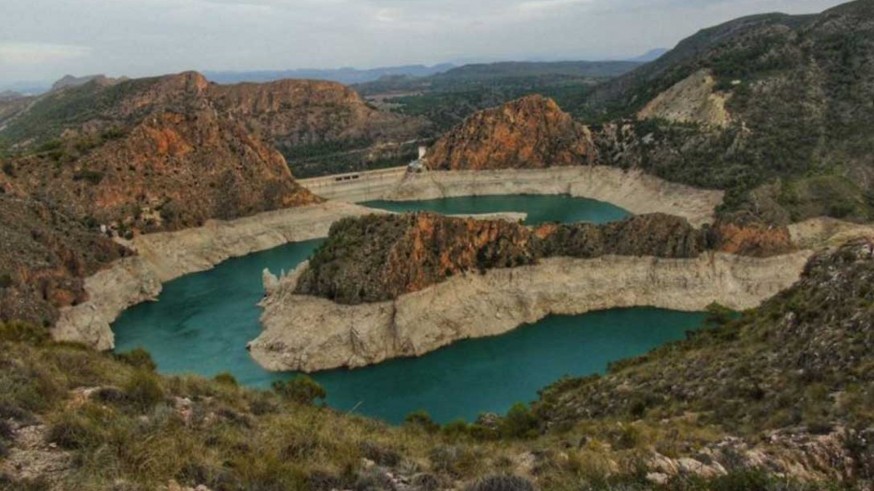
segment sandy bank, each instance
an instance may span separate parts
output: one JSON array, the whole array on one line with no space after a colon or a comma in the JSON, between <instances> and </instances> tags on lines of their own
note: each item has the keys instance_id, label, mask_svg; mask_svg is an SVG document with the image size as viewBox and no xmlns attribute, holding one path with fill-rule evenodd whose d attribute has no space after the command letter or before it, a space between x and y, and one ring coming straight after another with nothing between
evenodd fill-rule
<instances>
[{"instance_id":1,"label":"sandy bank","mask_svg":"<svg viewBox=\"0 0 874 491\"><path fill-rule=\"evenodd\" d=\"M62 309L60 317L52 331L54 338L58 340L80 342L101 350L113 349L114 337L110 325L124 309L141 302L155 299L161 290L161 284L184 275L209 269L225 260L268 249L291 242L310 240L327 236L330 225L341 218L379 212L365 207L339 202L327 202L321 204L273 211L231 221L209 221L204 226L176 232L151 234L136 237L129 245L138 252L138 256L122 259L110 267L86 279L85 286L90 300L79 305Z\"/></svg>"},{"instance_id":2,"label":"sandy bank","mask_svg":"<svg viewBox=\"0 0 874 491\"><path fill-rule=\"evenodd\" d=\"M680 184L672 183L636 170L629 171L607 166L574 166L531 170L513 169L482 171L436 171L406 174L401 182L382 198L401 201L467 196L510 194L565 194L608 202L623 208L634 214L640 214L661 212L687 218L695 227L714 221L714 210L722 201L724 193L720 191L703 190Z\"/></svg>"},{"instance_id":3,"label":"sandy bank","mask_svg":"<svg viewBox=\"0 0 874 491\"><path fill-rule=\"evenodd\" d=\"M608 256L595 259L549 258L537 265L460 275L421 291L405 295L393 301L352 306L338 304L323 298L293 294L297 280L306 263L276 283L267 279L271 286L263 303L263 333L250 344L251 354L259 364L270 370L295 370L312 371L340 367L360 367L396 357L419 356L461 339L498 335L551 314L581 314L589 311L621 307L648 306L687 311L701 310L714 301L736 309L751 308L797 281L811 251L801 251L791 254L763 259L716 253L703 255L696 259L661 259L649 257Z\"/></svg>"}]
</instances>

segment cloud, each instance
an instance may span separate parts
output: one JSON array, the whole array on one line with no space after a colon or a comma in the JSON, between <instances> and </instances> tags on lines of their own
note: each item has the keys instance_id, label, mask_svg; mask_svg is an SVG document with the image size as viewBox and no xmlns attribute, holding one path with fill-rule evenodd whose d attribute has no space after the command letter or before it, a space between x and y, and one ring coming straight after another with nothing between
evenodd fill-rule
<instances>
[{"instance_id":1,"label":"cloud","mask_svg":"<svg viewBox=\"0 0 874 491\"><path fill-rule=\"evenodd\" d=\"M599 59L631 57L659 47L669 47L700 29L743 15L768 11L815 12L839 4L844 0L74 0L3 0L3 28L0 32L0 87L21 80L51 81L67 73L102 73L135 77L190 70L245 70L351 66L365 67L466 60L551 59Z\"/></svg>"},{"instance_id":2,"label":"cloud","mask_svg":"<svg viewBox=\"0 0 874 491\"><path fill-rule=\"evenodd\" d=\"M0 63L4 64L27 65L34 65L72 60L84 57L91 53L91 48L86 46L60 44L28 43L0 42Z\"/></svg>"},{"instance_id":3,"label":"cloud","mask_svg":"<svg viewBox=\"0 0 874 491\"><path fill-rule=\"evenodd\" d=\"M592 2L589 0L528 0L518 4L517 8L520 12L529 13L539 13L557 11L568 7L577 6L583 4L588 4Z\"/></svg>"}]
</instances>

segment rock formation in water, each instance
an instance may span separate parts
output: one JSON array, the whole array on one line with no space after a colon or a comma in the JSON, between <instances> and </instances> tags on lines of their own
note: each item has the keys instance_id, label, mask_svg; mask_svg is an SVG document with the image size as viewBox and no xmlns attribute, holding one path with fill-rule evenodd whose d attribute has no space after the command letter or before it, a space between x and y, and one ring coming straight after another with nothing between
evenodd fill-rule
<instances>
[{"instance_id":1,"label":"rock formation in water","mask_svg":"<svg viewBox=\"0 0 874 491\"><path fill-rule=\"evenodd\" d=\"M508 103L502 106L477 112L437 141L427 154L430 168L449 170L469 169L478 170L512 168L538 168L593 163L597 157L589 130L560 109L554 100L533 94Z\"/></svg>"},{"instance_id":2,"label":"rock formation in water","mask_svg":"<svg viewBox=\"0 0 874 491\"><path fill-rule=\"evenodd\" d=\"M531 228L511 222L454 218L427 213L349 218L334 224L327 239L308 262L283 279L265 275L264 332L249 346L255 360L271 370L318 370L344 366L357 367L400 356L418 356L460 339L500 334L550 314L576 314L615 307L648 306L699 311L715 301L739 309L751 307L795 282L810 252L793 250L757 228L695 228L682 218L661 214L642 215L609 224L547 224ZM772 232L777 238L788 231Z\"/></svg>"},{"instance_id":3,"label":"rock formation in water","mask_svg":"<svg viewBox=\"0 0 874 491\"><path fill-rule=\"evenodd\" d=\"M705 247L705 233L692 227L684 219L660 214L637 216L621 222L602 225L586 224L551 224L532 229L520 224L505 221L447 217L430 213L417 213L404 215L380 215L346 219L333 225L328 239L315 253L297 285L297 294L321 296L342 304L353 304L382 301L420 290L462 273L498 268L511 268L535 263L540 258L554 256L590 258L609 254L685 258L697 257Z\"/></svg>"},{"instance_id":4,"label":"rock formation in water","mask_svg":"<svg viewBox=\"0 0 874 491\"><path fill-rule=\"evenodd\" d=\"M613 308L646 306L678 310L699 311L714 303L741 310L753 307L796 281L810 253L799 252L767 258L755 258L719 253L708 253L695 258L664 258L612 255L589 259L562 257L545 258L532 265L461 273L424 289L387 301L347 305L316 296L297 294L296 289L300 277L307 272L307 264L280 280L280 285L262 301L264 331L248 345L253 358L266 369L315 371L340 367L360 367L398 357L419 356L459 340L499 335L552 314L571 315Z\"/></svg>"}]
</instances>

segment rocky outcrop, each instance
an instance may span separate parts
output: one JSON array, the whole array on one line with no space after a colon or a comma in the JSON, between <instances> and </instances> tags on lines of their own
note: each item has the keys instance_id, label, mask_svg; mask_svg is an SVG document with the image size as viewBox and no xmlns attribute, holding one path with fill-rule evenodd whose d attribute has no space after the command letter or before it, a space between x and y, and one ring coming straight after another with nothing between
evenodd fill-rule
<instances>
[{"instance_id":1,"label":"rocky outcrop","mask_svg":"<svg viewBox=\"0 0 874 491\"><path fill-rule=\"evenodd\" d=\"M14 162L7 186L10 192L41 195L51 201L63 203L77 215L98 223L111 225L121 231L132 230L147 232L179 229L203 224L208 219L232 219L274 209L316 203L319 199L295 183L282 156L246 131L239 123L218 114L207 93L208 83L199 74L188 73L151 80L122 82L103 91L123 91L120 99L94 120L66 130L58 153L32 155ZM112 121L113 132L107 133L105 119ZM71 97L75 94L65 92L56 97ZM74 161L58 163L68 157Z\"/></svg>"},{"instance_id":2,"label":"rocky outcrop","mask_svg":"<svg viewBox=\"0 0 874 491\"><path fill-rule=\"evenodd\" d=\"M61 309L59 318L52 330L53 337L58 340L80 342L98 349L111 349L114 345L114 337L110 325L124 309L141 302L155 299L161 290L161 284L186 274L206 270L227 259L275 247L289 242L309 240L326 236L331 223L347 216L370 214L373 210L352 205L332 202L291 209L278 210L231 221L209 221L204 226L175 232L149 234L135 237L128 245L139 255L114 262L109 267L85 279L84 285L87 301Z\"/></svg>"},{"instance_id":3,"label":"rocky outcrop","mask_svg":"<svg viewBox=\"0 0 874 491\"><path fill-rule=\"evenodd\" d=\"M731 120L730 116L725 107L726 103L726 94L716 91L716 81L709 70L702 69L679 82L657 96L638 112L637 117L641 119L662 119L667 121L685 123L696 123L721 127L727 126Z\"/></svg>"},{"instance_id":4,"label":"rocky outcrop","mask_svg":"<svg viewBox=\"0 0 874 491\"><path fill-rule=\"evenodd\" d=\"M281 152L285 153L300 145L312 145L336 142L400 140L411 138L422 128L422 121L392 113L379 111L369 105L352 89L336 82L305 80L282 80L263 84L246 83L231 85L211 85L208 93L218 109L243 124L251 133L275 146Z\"/></svg>"},{"instance_id":5,"label":"rocky outcrop","mask_svg":"<svg viewBox=\"0 0 874 491\"><path fill-rule=\"evenodd\" d=\"M660 214L633 217L621 222L597 225L587 223L543 225L534 229L502 220L480 220L449 217L428 213L417 213L405 215L377 215L343 220L332 226L328 240L316 252L296 285L296 294L320 296L341 304L355 304L390 300L444 281L461 273L499 268L511 268L533 264L543 257L560 256L590 258L609 254L685 258L697 257L706 248L706 234L693 228L684 219Z\"/></svg>"},{"instance_id":6,"label":"rocky outcrop","mask_svg":"<svg viewBox=\"0 0 874 491\"><path fill-rule=\"evenodd\" d=\"M597 259L547 258L534 265L458 274L443 282L420 291L403 295L396 300L358 305L343 305L324 298L297 294L298 283L309 267L306 263L281 280L280 287L262 302L264 332L249 345L253 358L266 369L312 371L340 367L360 367L396 357L418 356L461 339L498 335L551 314L581 314L592 310L637 306L651 306L681 310L701 310L714 301L735 309L751 308L796 281L810 253L802 250L792 254L761 259L719 253L705 254L695 259L669 259L648 257L606 256Z\"/></svg>"},{"instance_id":7,"label":"rocky outcrop","mask_svg":"<svg viewBox=\"0 0 874 491\"><path fill-rule=\"evenodd\" d=\"M357 367L400 356L417 356L460 339L496 335L551 314L577 314L599 309L636 306L652 306L683 310L701 310L714 301L736 309L749 308L792 284L798 277L810 251L765 250L769 241L752 239L759 230L749 231L741 226L695 229L682 218L659 214L636 216L623 221L605 224L547 224L530 229L518 223L451 218L428 213L343 219L332 227L328 239L305 264L283 279L264 274L267 296L262 303L264 332L249 346L258 362L273 370L318 370L343 366ZM770 258L755 258L721 252L705 252L708 248L714 251L740 249Z\"/></svg>"},{"instance_id":8,"label":"rocky outcrop","mask_svg":"<svg viewBox=\"0 0 874 491\"><path fill-rule=\"evenodd\" d=\"M532 95L508 103L502 106L477 112L437 141L427 154L429 167L433 169L450 170L483 170L517 168L537 168L595 163L596 155L589 130L575 121L552 100L538 95Z\"/></svg>"},{"instance_id":9,"label":"rocky outcrop","mask_svg":"<svg viewBox=\"0 0 874 491\"><path fill-rule=\"evenodd\" d=\"M789 228L755 222L750 223L719 221L710 228L710 241L715 244L717 249L723 252L752 256L768 256L786 253L794 250L796 246L792 239Z\"/></svg>"},{"instance_id":10,"label":"rocky outcrop","mask_svg":"<svg viewBox=\"0 0 874 491\"><path fill-rule=\"evenodd\" d=\"M343 220L333 225L328 240L314 255L297 288L297 293L319 295L344 304L381 301L395 298L402 294L417 291L464 271L497 267L511 267L534 262L536 255L533 248L531 231L522 225L501 220L478 220L447 217L429 213L418 213L406 215L378 215Z\"/></svg>"}]
</instances>

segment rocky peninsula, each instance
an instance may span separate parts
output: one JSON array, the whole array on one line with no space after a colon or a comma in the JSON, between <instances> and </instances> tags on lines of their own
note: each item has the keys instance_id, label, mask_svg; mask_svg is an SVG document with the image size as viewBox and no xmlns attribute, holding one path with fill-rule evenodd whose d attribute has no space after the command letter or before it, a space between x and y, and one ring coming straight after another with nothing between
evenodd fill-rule
<instances>
[{"instance_id":1,"label":"rocky peninsula","mask_svg":"<svg viewBox=\"0 0 874 491\"><path fill-rule=\"evenodd\" d=\"M649 306L682 310L702 310L713 301L735 309L750 308L796 282L811 251L780 249L774 255L757 257L722 252L738 234L721 234L717 228L695 229L685 219L661 214L639 216L611 224L546 225L531 229L518 224L454 219L423 213L414 215L342 220L332 228L328 241L305 263L282 279L266 275L267 296L262 303L264 332L249 345L253 357L266 369L312 371L340 367L359 367L396 357L421 355L461 339L497 335L552 314L579 314L594 310L620 307Z\"/></svg>"}]
</instances>

